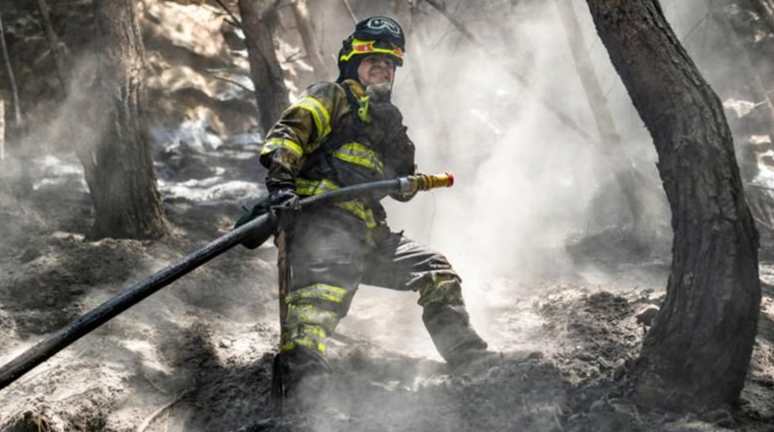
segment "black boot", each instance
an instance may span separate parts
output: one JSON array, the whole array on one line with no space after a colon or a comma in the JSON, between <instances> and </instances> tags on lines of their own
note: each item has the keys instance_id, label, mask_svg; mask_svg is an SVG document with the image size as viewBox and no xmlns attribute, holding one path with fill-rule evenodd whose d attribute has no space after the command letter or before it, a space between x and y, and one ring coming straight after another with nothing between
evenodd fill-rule
<instances>
[{"instance_id":1,"label":"black boot","mask_svg":"<svg viewBox=\"0 0 774 432\"><path fill-rule=\"evenodd\" d=\"M454 370L467 363L473 358L479 357L485 353L489 353L486 342L479 336L471 326L469 316L463 304L430 304L423 309L423 320L438 351L446 361L449 366Z\"/></svg>"},{"instance_id":2,"label":"black boot","mask_svg":"<svg viewBox=\"0 0 774 432\"><path fill-rule=\"evenodd\" d=\"M275 408L281 412L300 413L313 406L317 398L325 393L327 389L331 371L330 367L324 358L314 350L302 346L296 348L291 351L277 354L274 359L272 371L272 389L271 393Z\"/></svg>"}]
</instances>

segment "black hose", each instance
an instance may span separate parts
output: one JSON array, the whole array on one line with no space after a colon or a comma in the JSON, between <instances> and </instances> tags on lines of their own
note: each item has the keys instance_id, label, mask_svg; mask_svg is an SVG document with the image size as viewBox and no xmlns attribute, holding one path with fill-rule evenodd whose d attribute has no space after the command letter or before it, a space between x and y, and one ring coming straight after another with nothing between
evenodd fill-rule
<instances>
[{"instance_id":1,"label":"black hose","mask_svg":"<svg viewBox=\"0 0 774 432\"><path fill-rule=\"evenodd\" d=\"M0 391L40 364L44 362L65 348L105 323L156 292L237 245L256 231L274 230L274 221L270 214L264 214L212 242L206 246L184 257L176 263L131 286L122 293L111 299L71 322L63 328L44 339L5 365L0 370ZM307 208L355 198L369 192L396 192L400 190L400 180L393 179L355 185L300 200L301 208Z\"/></svg>"}]
</instances>

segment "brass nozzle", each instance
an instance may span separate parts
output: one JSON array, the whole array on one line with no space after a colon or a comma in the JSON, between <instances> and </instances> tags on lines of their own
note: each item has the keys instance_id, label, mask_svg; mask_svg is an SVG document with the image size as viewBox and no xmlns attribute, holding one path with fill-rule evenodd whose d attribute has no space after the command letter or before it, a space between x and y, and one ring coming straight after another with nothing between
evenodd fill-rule
<instances>
[{"instance_id":1,"label":"brass nozzle","mask_svg":"<svg viewBox=\"0 0 774 432\"><path fill-rule=\"evenodd\" d=\"M419 191L426 191L434 188L451 187L454 183L454 178L452 174L447 172L442 174L433 175L419 174L414 177L415 189Z\"/></svg>"}]
</instances>

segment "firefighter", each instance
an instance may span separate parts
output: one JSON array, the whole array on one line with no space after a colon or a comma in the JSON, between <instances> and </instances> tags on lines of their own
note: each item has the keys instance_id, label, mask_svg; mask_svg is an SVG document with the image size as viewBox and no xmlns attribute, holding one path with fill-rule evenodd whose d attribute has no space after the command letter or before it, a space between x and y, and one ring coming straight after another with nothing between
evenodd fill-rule
<instances>
[{"instance_id":1,"label":"firefighter","mask_svg":"<svg viewBox=\"0 0 774 432\"><path fill-rule=\"evenodd\" d=\"M338 57L339 77L336 82L321 82L308 88L302 98L289 107L268 134L259 159L269 172L266 180L271 208L283 215L285 230L286 261L290 271L279 366L287 388L291 391L303 380L327 376L326 341L346 314L359 285L365 284L418 293L424 323L438 351L453 369L462 369L473 362L496 360L500 356L487 350L487 343L472 329L461 293L460 278L444 256L390 230L387 224L385 211L379 202L384 196L370 196L304 212L297 211L299 197L321 194L342 187L415 173L415 148L402 121L402 113L389 101L396 68L403 65L405 40L403 30L396 21L386 17L372 17L358 23L354 32L344 41ZM413 197L394 195L395 200L406 201Z\"/></svg>"}]
</instances>

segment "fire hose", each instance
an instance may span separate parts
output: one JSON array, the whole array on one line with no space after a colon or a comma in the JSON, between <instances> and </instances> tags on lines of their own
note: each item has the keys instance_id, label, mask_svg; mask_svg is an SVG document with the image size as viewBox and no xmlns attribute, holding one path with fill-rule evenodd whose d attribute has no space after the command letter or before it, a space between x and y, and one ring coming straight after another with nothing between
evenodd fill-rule
<instances>
[{"instance_id":1,"label":"fire hose","mask_svg":"<svg viewBox=\"0 0 774 432\"><path fill-rule=\"evenodd\" d=\"M175 263L155 273L71 322L61 329L36 344L0 368L0 391L65 348L110 320L146 298L202 265L248 239L255 245L263 243L276 231L276 219L271 212L266 212L213 241L206 246L187 255ZM366 194L381 193L392 193L411 194L436 188L453 186L453 176L447 173L439 175L417 175L365 183L347 187L301 199L299 203L302 209L310 209L321 205L347 201Z\"/></svg>"}]
</instances>

